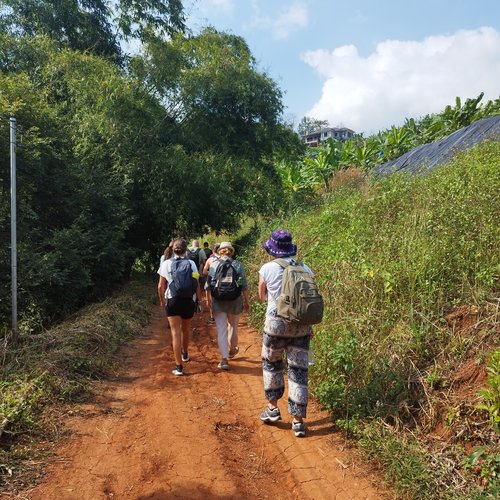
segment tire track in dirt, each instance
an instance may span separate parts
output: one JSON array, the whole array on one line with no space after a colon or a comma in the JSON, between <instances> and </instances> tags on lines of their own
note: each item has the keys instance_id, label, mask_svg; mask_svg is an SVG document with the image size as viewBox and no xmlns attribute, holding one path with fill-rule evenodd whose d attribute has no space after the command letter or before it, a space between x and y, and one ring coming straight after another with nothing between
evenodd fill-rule
<instances>
[{"instance_id":1,"label":"tire track in dirt","mask_svg":"<svg viewBox=\"0 0 500 500\"><path fill-rule=\"evenodd\" d=\"M285 419L272 427L264 424L257 418L265 403L262 387L259 334L248 327L243 316L240 322L240 354L230 362L230 370L224 373L217 369L218 355L215 326L206 325L206 314L195 316L190 354L192 361L185 365L186 377L174 377L171 373L173 362L169 332L165 333L166 319L158 308L145 336L130 343L122 352L123 368L116 379L99 383L95 402L81 406L67 422L73 434L57 451L56 457L49 466L43 482L31 490L23 493L24 498L35 499L93 500L98 499L263 499L384 499L385 488L372 486L380 481L366 468L357 465L342 448L342 440L332 429L328 415L311 403L307 421L308 437L296 439L290 428L290 418L285 417L286 406L281 407Z\"/></svg>"}]
</instances>

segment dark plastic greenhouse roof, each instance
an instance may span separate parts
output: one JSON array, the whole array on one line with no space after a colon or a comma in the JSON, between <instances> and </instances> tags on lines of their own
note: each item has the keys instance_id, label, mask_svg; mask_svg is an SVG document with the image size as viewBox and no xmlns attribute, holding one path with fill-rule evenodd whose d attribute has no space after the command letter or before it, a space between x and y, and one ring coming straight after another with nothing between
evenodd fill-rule
<instances>
[{"instance_id":1,"label":"dark plastic greenhouse roof","mask_svg":"<svg viewBox=\"0 0 500 500\"><path fill-rule=\"evenodd\" d=\"M487 139L493 139L500 140L500 115L479 120L466 127L456 131L448 136L440 140L433 143L422 145L408 152L396 159L381 165L376 169L376 173L382 175L397 172L404 172L413 173L431 170L437 166L448 161L459 152L468 149L481 142Z\"/></svg>"}]
</instances>

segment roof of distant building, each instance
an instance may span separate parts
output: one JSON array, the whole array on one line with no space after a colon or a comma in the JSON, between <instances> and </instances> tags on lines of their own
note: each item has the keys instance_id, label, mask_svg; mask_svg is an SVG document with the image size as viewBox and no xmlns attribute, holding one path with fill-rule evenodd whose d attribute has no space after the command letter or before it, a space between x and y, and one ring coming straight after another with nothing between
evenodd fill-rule
<instances>
[{"instance_id":1,"label":"roof of distant building","mask_svg":"<svg viewBox=\"0 0 500 500\"><path fill-rule=\"evenodd\" d=\"M356 133L353 130L346 127L326 127L328 128L317 129L319 130L312 131L306 134L302 134L302 137L305 137L318 134L321 134L325 132L345 132L343 131L351 132L352 134Z\"/></svg>"}]
</instances>

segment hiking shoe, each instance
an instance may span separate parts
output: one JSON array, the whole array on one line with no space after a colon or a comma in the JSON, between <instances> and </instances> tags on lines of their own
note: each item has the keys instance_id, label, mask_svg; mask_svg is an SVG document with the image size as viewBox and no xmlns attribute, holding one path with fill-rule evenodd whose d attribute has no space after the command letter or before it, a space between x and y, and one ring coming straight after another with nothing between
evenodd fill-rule
<instances>
[{"instance_id":1,"label":"hiking shoe","mask_svg":"<svg viewBox=\"0 0 500 500\"><path fill-rule=\"evenodd\" d=\"M176 365L176 366L172 371L173 375L178 376L183 376L184 374L182 365Z\"/></svg>"},{"instance_id":2,"label":"hiking shoe","mask_svg":"<svg viewBox=\"0 0 500 500\"><path fill-rule=\"evenodd\" d=\"M230 358L234 358L239 352L239 348L237 345L234 349L229 351L229 353L228 357Z\"/></svg>"},{"instance_id":3,"label":"hiking shoe","mask_svg":"<svg viewBox=\"0 0 500 500\"><path fill-rule=\"evenodd\" d=\"M218 368L222 370L229 370L229 365L227 361L228 360L221 360L218 365Z\"/></svg>"},{"instance_id":4,"label":"hiking shoe","mask_svg":"<svg viewBox=\"0 0 500 500\"><path fill-rule=\"evenodd\" d=\"M276 422L281 419L281 416L280 411L278 407L271 409L268 405L262 413L261 412L260 418L263 422L268 423L272 423Z\"/></svg>"},{"instance_id":5,"label":"hiking shoe","mask_svg":"<svg viewBox=\"0 0 500 500\"><path fill-rule=\"evenodd\" d=\"M304 422L298 422L294 421L293 423L292 421L292 429L294 432L296 437L304 437L306 433L305 425Z\"/></svg>"},{"instance_id":6,"label":"hiking shoe","mask_svg":"<svg viewBox=\"0 0 500 500\"><path fill-rule=\"evenodd\" d=\"M188 352L182 352L181 354L181 358L183 362L189 362L190 360L190 356L189 358Z\"/></svg>"},{"instance_id":7,"label":"hiking shoe","mask_svg":"<svg viewBox=\"0 0 500 500\"><path fill-rule=\"evenodd\" d=\"M215 324L215 320L214 318L210 318L207 320L207 324Z\"/></svg>"}]
</instances>

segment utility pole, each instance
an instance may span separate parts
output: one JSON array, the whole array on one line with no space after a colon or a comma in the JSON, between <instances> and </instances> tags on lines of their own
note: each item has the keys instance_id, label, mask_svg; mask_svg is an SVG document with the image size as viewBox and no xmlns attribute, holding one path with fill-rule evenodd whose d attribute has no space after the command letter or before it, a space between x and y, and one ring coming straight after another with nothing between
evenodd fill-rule
<instances>
[{"instance_id":1,"label":"utility pole","mask_svg":"<svg viewBox=\"0 0 500 500\"><path fill-rule=\"evenodd\" d=\"M18 335L17 312L17 218L16 195L16 119L11 117L10 120L10 167L11 189L11 282L12 304L12 340L13 344L17 344Z\"/></svg>"}]
</instances>

